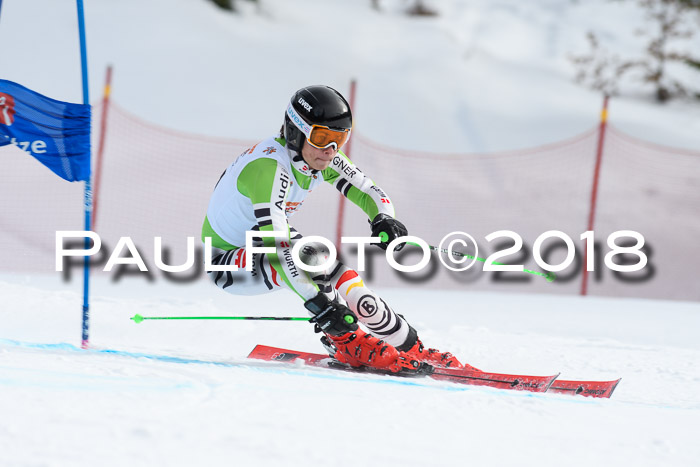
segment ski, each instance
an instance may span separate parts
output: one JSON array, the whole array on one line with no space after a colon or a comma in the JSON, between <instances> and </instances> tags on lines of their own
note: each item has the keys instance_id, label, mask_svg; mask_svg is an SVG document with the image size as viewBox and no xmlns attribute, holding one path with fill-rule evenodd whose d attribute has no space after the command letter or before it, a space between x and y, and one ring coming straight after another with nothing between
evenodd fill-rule
<instances>
[{"instance_id":1,"label":"ski","mask_svg":"<svg viewBox=\"0 0 700 467\"><path fill-rule=\"evenodd\" d=\"M576 395L599 398L610 398L621 379L610 381L580 381L556 380L549 389L548 392Z\"/></svg>"},{"instance_id":2,"label":"ski","mask_svg":"<svg viewBox=\"0 0 700 467\"><path fill-rule=\"evenodd\" d=\"M435 368L434 372L426 376L436 380L447 381L459 384L486 386L502 389L535 392L546 392L559 375L545 376L513 375L459 369L441 368ZM389 372L375 370L364 367L354 368L343 365L327 355L303 352L261 345L256 345L247 358L290 363L296 360L301 360L310 366L325 368L340 369L350 371L363 371L390 376L395 375ZM406 376L404 373L396 376Z\"/></svg>"},{"instance_id":3,"label":"ski","mask_svg":"<svg viewBox=\"0 0 700 467\"><path fill-rule=\"evenodd\" d=\"M503 389L566 394L598 398L610 398L621 379L610 381L593 381L561 380L557 379L558 375L548 376L512 375L485 372L480 370L473 370L442 368L435 368L433 373L427 376L433 379L461 384L486 386ZM388 375L392 376L392 373L365 367L355 368L344 365L327 355L297 351L261 345L256 345L247 358L283 362L292 362L296 360L303 360L307 365L323 368L328 368ZM403 374L394 376L407 376Z\"/></svg>"},{"instance_id":4,"label":"ski","mask_svg":"<svg viewBox=\"0 0 700 467\"><path fill-rule=\"evenodd\" d=\"M459 369L443 368L435 368L434 372L429 376L434 379L439 380L450 381L455 383L472 385L487 386L501 389L516 390L521 390L533 392L546 392L551 386L559 375L545 376L513 375Z\"/></svg>"}]
</instances>

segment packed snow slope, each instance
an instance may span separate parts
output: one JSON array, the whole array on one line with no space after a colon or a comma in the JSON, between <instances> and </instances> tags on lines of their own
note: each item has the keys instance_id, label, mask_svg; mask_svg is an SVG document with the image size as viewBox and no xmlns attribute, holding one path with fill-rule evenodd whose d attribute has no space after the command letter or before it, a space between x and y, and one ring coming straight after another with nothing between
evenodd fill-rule
<instances>
[{"instance_id":1,"label":"packed snow slope","mask_svg":"<svg viewBox=\"0 0 700 467\"><path fill-rule=\"evenodd\" d=\"M564 139L588 130L597 123L602 97L574 83L575 71L568 57L587 52L586 31L595 31L611 52L637 58L645 45L634 31L649 28L633 2L545 0L458 0L447 2L425 2L440 13L435 17L408 17L402 12L411 2L400 0L381 0L381 13L370 8L370 1L259 0L258 4L237 0L238 14L224 12L205 0L93 0L85 2L91 100L100 100L107 64L114 65L113 100L144 119L173 128L212 135L257 140L269 136L279 128L287 101L294 91L309 84L328 84L348 94L350 79L357 78L356 129L376 142L405 149L455 153L521 149ZM3 0L0 28L0 75L58 99L82 102L77 22L73 0ZM695 101L673 101L663 107L652 102L653 89L629 82L610 106L610 122L632 135L670 145L697 149L700 145L700 105ZM700 89L700 74L688 68L672 71L689 86ZM700 48L700 37L679 47Z\"/></svg>"},{"instance_id":2,"label":"packed snow slope","mask_svg":"<svg viewBox=\"0 0 700 467\"><path fill-rule=\"evenodd\" d=\"M309 323L300 322L184 321L130 321L130 316L263 315L305 316L290 292L283 291L260 297L230 297L208 284L177 287L111 284L96 280L91 328L93 350L80 351L80 296L59 283L16 277L0 279L0 418L0 464L4 466L45 465L279 465L394 466L457 465L571 465L695 466L700 455L695 427L700 416L700 305L693 303L529 295L384 290L381 295L412 322L426 344L448 350L476 366L493 371L538 374L562 373L561 378L622 379L612 398L601 400L549 394L520 393L431 381L351 374L244 359L257 343L316 352L322 349Z\"/></svg>"}]
</instances>

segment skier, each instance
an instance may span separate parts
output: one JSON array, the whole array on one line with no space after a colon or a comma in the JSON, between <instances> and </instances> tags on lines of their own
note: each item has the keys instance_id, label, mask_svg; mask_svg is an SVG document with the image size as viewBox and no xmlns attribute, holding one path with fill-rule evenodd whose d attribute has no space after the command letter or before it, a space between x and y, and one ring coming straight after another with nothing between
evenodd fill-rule
<instances>
[{"instance_id":1,"label":"skier","mask_svg":"<svg viewBox=\"0 0 700 467\"><path fill-rule=\"evenodd\" d=\"M291 256L292 247L302 236L288 224L288 219L301 205L307 195L323 181L328 182L369 216L372 237L385 233L379 247L385 249L393 239L407 235L407 229L395 216L393 205L386 194L340 151L349 138L352 126L351 108L341 94L330 87L317 85L303 88L295 93L288 104L279 136L264 140L241 154L222 174L210 198L201 238L210 237L213 245L212 265L238 265L238 272L209 271L208 276L220 288L235 295L254 295L288 288L302 299L316 331L325 334L320 340L330 355L340 362L354 367L367 366L398 373L412 374L430 372L433 367L461 368L462 364L452 355L424 347L415 330L402 315L396 314L388 304L366 286L357 272L338 261L322 273L309 273L297 267ZM252 272L245 271L245 231L281 231L287 233L284 238L252 237L256 246L274 247L274 253L252 255ZM325 264L329 253L324 243L312 242L301 248L300 259L309 266ZM366 333L358 324L358 320L370 331Z\"/></svg>"}]
</instances>

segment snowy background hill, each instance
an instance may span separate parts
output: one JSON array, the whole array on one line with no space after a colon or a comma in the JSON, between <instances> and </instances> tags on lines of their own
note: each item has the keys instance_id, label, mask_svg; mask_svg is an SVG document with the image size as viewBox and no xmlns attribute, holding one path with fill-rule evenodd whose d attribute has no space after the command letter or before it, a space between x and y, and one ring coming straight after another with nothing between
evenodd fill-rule
<instances>
[{"instance_id":1,"label":"snowy background hill","mask_svg":"<svg viewBox=\"0 0 700 467\"><path fill-rule=\"evenodd\" d=\"M574 70L567 56L587 50L585 35L590 29L604 36L614 50L636 54L642 46L633 32L646 24L631 2L544 0L533 2L475 0L440 2L433 7L441 14L434 18L408 17L401 12L409 2L383 0L381 14L371 9L368 1L261 0L259 8L248 2L238 1L240 12L232 15L203 0L93 0L86 3L88 46L92 100L100 100L107 64L115 66L113 98L119 104L144 119L173 128L205 134L257 140L278 129L285 102L294 91L310 83L325 83L347 93L351 77L359 80L356 109L357 128L374 141L407 149L453 152L485 152L539 145L576 135L596 125L602 100L599 95L573 83ZM71 0L4 0L2 10L0 37L4 46L0 66L3 76L61 100L82 101L76 15ZM611 104L611 122L630 134L666 144L697 149L700 145L700 107L697 102L677 101L661 107L652 102L653 91L634 86ZM688 78L700 84L700 77L687 70Z\"/></svg>"},{"instance_id":2,"label":"snowy background hill","mask_svg":"<svg viewBox=\"0 0 700 467\"><path fill-rule=\"evenodd\" d=\"M375 376L330 375L302 367L283 369L273 365L251 365L244 358L257 342L319 352L317 337L305 323L130 322L132 315L216 315L249 314L302 316L302 308L286 291L259 298L233 298L204 283L182 288L171 284L119 286L102 277L94 281L90 352L80 351L80 292L76 282L67 286L54 277L2 274L0 282L0 465L307 465L311 464L442 465L696 465L700 455L695 429L700 411L700 307L697 303L512 294L379 290L383 297L416 326L426 344L448 350L476 366L493 371L550 374L560 371L565 378L623 379L611 400L591 400L454 386L422 380L402 382ZM367 1L260 0L260 7L239 0L240 13L227 14L204 0L89 0L86 9L92 101L100 99L106 64L114 65L113 99L143 119L171 128L209 135L256 140L278 130L285 104L294 90L311 83L325 83L347 93L351 77L358 79L357 129L375 141L400 148L444 152L484 152L519 148L557 141L589 129L597 123L601 96L576 85L567 55L585 49L585 31L597 30L621 50L636 50L633 32L643 21L629 3L555 1L477 0L434 2L438 18L408 18L400 12L408 2L382 0L382 13L371 10ZM0 15L0 76L55 98L81 102L76 4L70 0L3 0ZM611 102L610 122L627 133L659 143L693 149L700 148L700 105L687 99L656 105L649 90L634 86Z\"/></svg>"}]
</instances>

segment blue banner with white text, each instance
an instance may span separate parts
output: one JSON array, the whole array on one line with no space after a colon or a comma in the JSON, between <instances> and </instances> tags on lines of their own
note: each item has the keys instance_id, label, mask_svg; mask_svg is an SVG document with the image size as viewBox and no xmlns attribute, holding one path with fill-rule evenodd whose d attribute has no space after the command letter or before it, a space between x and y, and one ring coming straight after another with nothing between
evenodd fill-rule
<instances>
[{"instance_id":1,"label":"blue banner with white text","mask_svg":"<svg viewBox=\"0 0 700 467\"><path fill-rule=\"evenodd\" d=\"M14 82L0 79L0 147L11 143L31 155L63 179L70 181L89 181L91 170L90 154L91 106L82 104L68 103L48 98Z\"/></svg>"}]
</instances>

